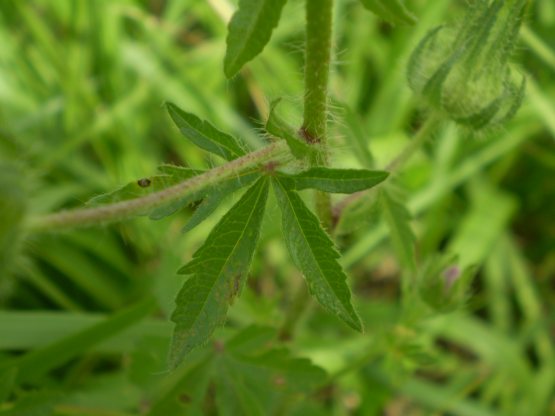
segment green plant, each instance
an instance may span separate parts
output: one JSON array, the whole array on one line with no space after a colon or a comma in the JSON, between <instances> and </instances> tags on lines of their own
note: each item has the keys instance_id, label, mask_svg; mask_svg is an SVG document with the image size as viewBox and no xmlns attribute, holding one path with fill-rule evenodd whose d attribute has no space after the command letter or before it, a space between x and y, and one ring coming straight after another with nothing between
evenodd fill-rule
<instances>
[{"instance_id":1,"label":"green plant","mask_svg":"<svg viewBox=\"0 0 555 416\"><path fill-rule=\"evenodd\" d=\"M8 220L2 224L3 268L26 267L24 258L14 265L8 249L19 250L13 241L71 229L114 223L139 215L159 220L192 207L193 212L181 231L190 232L223 207L227 210L178 273L187 277L178 293L171 319L175 324L168 360L173 379L149 408L149 414L172 414L177 411L175 397L186 391L186 407L197 411L242 414L286 414L293 393L314 391L356 369L364 368L383 352L386 361L401 361L399 372L412 370L432 358L426 356L416 332L429 321L467 305L475 265L486 260L450 247L459 257L437 252L418 262L410 211L419 211L446 182L441 182L413 206L404 202L398 179L410 158L420 152L430 138L444 129L442 122L449 119L474 131L500 126L514 117L524 98L525 78L517 83L509 62L528 2L523 0L475 1L460 26L432 29L417 46L407 64L410 87L433 109L412 140L379 170L365 144L358 142L365 169L332 168L337 149L329 138L330 110L329 77L332 58L333 0L305 0L306 15L303 116L298 127L283 116L284 99L273 100L263 124L268 143L259 147L219 130L210 123L170 102L165 107L182 134L200 149L216 156L222 163L208 170L169 164L160 166L157 173L134 181L117 190L91 199L87 206L53 213L24 215L21 187L1 208ZM355 260L357 246L368 250L387 232L404 278L401 284L402 304L396 326L358 358L327 380L324 370L306 360L292 357L275 339L290 340L312 299L356 331L363 332L363 323L353 305L344 267ZM282 237L294 266L302 273L309 290L301 285L293 295L281 327L272 329L249 326L215 341L213 349L201 348L226 321L229 308L245 288L261 235L269 198L280 207ZM36 382L52 369L79 355L82 345L95 345L149 316L157 306L147 295L144 301L33 353L0 362L0 369L6 373L6 398L14 387ZM228 26L224 72L231 79L265 48L281 18L286 0L241 0ZM361 1L362 5L393 24L412 24L417 20L402 1ZM382 218L374 233L355 241L342 260L332 237L350 239L354 225ZM137 349L136 363L146 354L146 369L137 364L132 379L149 386L148 350L161 347L144 338L145 347ZM504 151L501 143L485 149L482 164ZM111 300L109 285L96 292L109 306L118 307L118 299ZM0 185L4 192L13 192L15 180L6 175ZM344 116L356 137L356 117L346 107ZM284 388L272 394L257 384L258 379ZM464 166L447 180L454 182L466 180ZM58 399L48 395L33 399L46 407ZM26 406L25 397L6 411L17 412ZM225 201L239 191L243 192L228 210ZM204 399L211 388L217 389L215 402ZM352 194L341 201L332 200L331 194ZM472 415L462 402L457 411ZM384 384L396 384L394 372ZM308 206L311 197L317 216ZM314 194L300 193L310 188ZM220 375L215 368L226 369Z\"/></svg>"}]
</instances>

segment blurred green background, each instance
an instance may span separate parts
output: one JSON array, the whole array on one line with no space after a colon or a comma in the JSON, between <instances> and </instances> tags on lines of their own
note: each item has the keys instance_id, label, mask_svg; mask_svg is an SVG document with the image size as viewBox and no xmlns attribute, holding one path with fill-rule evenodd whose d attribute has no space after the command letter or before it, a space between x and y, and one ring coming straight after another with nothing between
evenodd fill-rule
<instances>
[{"instance_id":1,"label":"blurred green background","mask_svg":"<svg viewBox=\"0 0 555 416\"><path fill-rule=\"evenodd\" d=\"M1 0L0 5L0 204L5 213L0 220L0 308L0 407L0 415L270 414L327 415L555 415L555 47L555 3L551 0L532 1L516 62L528 78L527 96L518 116L503 129L475 136L446 124L397 178L400 193L414 217L419 275L403 270L371 198L358 205L340 224L336 234L367 333L355 334L315 305L308 306L290 339L278 340L275 333L291 310L303 279L290 263L282 243L278 209L271 205L248 287L230 311L228 326L217 333L215 342L194 353L174 374L165 372L166 349L173 328L167 319L182 281L174 272L194 253L224 210L185 236L179 231L192 211L154 222L142 217L119 224L56 234L21 235L10 227L18 218L82 205L89 198L155 172L157 164L170 163L206 168L219 163L186 141L169 120L162 103L170 101L257 147L265 143L260 129L272 99L284 97L287 118L294 124L301 118L304 2L290 0L269 47L231 82L223 75L226 25L238 2L225 0ZM465 1L406 1L420 20L415 27L392 27L380 21L354 1L338 0L335 19L336 51L331 86L334 102L331 116L335 167L383 167L407 142L426 116L406 85L405 64L415 44L433 25L458 21L464 13ZM456 254L458 267L477 266L468 301L448 313L424 307L407 287L440 255ZM307 358L327 371L327 375L292 356ZM268 353L264 362L248 356L253 350Z\"/></svg>"}]
</instances>

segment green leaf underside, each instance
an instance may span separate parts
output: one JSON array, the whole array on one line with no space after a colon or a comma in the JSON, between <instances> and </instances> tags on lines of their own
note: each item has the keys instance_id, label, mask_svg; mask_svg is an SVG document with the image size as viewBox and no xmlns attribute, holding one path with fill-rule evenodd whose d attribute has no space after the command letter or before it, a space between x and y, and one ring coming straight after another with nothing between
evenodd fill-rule
<instances>
[{"instance_id":1,"label":"green leaf underside","mask_svg":"<svg viewBox=\"0 0 555 416\"><path fill-rule=\"evenodd\" d=\"M313 146L302 140L297 134L294 128L286 123L283 119L276 114L276 107L282 99L277 99L271 103L269 116L265 128L268 133L275 137L280 138L285 140L289 148L294 156L299 159L302 159L310 155L315 150Z\"/></svg>"},{"instance_id":2,"label":"green leaf underside","mask_svg":"<svg viewBox=\"0 0 555 416\"><path fill-rule=\"evenodd\" d=\"M282 212L282 227L287 247L294 262L304 275L310 290L323 307L340 318L350 326L358 331L362 332L362 324L351 303L351 293L346 281L347 277L337 260L339 256L330 238L322 228L317 218L306 206L298 194L286 186L288 182L276 177L272 183Z\"/></svg>"},{"instance_id":3,"label":"green leaf underside","mask_svg":"<svg viewBox=\"0 0 555 416\"><path fill-rule=\"evenodd\" d=\"M364 7L373 12L380 17L389 22L395 24L408 25L412 25L416 23L417 19L405 6L403 0L360 0Z\"/></svg>"},{"instance_id":4,"label":"green leaf underside","mask_svg":"<svg viewBox=\"0 0 555 416\"><path fill-rule=\"evenodd\" d=\"M192 260L178 272L190 276L176 298L176 308L172 315L172 319L176 324L170 352L170 366L176 367L186 354L196 347L205 344L215 329L225 323L228 307L239 293L245 282L259 236L267 198L269 185L267 178L262 178L257 181L216 225L203 244L195 253Z\"/></svg>"},{"instance_id":5,"label":"green leaf underside","mask_svg":"<svg viewBox=\"0 0 555 416\"><path fill-rule=\"evenodd\" d=\"M382 182L388 177L388 173L384 171L361 170L347 169L334 169L322 167L314 167L295 175L287 175L286 177L294 182L294 186L296 190L301 190L311 188L330 193L352 193L368 189Z\"/></svg>"},{"instance_id":6,"label":"green leaf underside","mask_svg":"<svg viewBox=\"0 0 555 416\"><path fill-rule=\"evenodd\" d=\"M392 244L397 253L401 263L413 270L416 270L414 249L415 237L410 225L411 216L404 204L392 196L385 190L380 191L379 200L382 214L384 217L389 230Z\"/></svg>"},{"instance_id":7,"label":"green leaf underside","mask_svg":"<svg viewBox=\"0 0 555 416\"><path fill-rule=\"evenodd\" d=\"M193 114L184 111L172 103L167 103L167 108L171 117L183 135L199 147L207 151L217 155L229 161L239 157L245 155L245 151L234 137L220 131L208 122L202 120Z\"/></svg>"},{"instance_id":8,"label":"green leaf underside","mask_svg":"<svg viewBox=\"0 0 555 416\"><path fill-rule=\"evenodd\" d=\"M256 57L264 48L269 41L273 31L279 21L282 9L287 0L240 0L238 9L231 19L228 29L228 35L226 40L227 48L224 63L224 70L226 77L231 78L237 74L244 64Z\"/></svg>"},{"instance_id":9,"label":"green leaf underside","mask_svg":"<svg viewBox=\"0 0 555 416\"><path fill-rule=\"evenodd\" d=\"M248 185L260 176L258 171L242 173L213 185L208 186L181 199L172 202L161 207L157 208L150 213L149 218L153 220L158 220L170 215L198 201L202 201L198 208L202 209L199 214L194 213L189 220L190 224L186 224L184 232L192 229L199 224L210 215L218 206L212 206L212 211L208 212L208 207L200 208L206 198L212 198L213 195L218 194L226 196L236 190Z\"/></svg>"},{"instance_id":10,"label":"green leaf underside","mask_svg":"<svg viewBox=\"0 0 555 416\"><path fill-rule=\"evenodd\" d=\"M172 186L182 181L187 180L202 173L204 171L169 165L164 165L158 168L160 174L136 180L114 191L94 197L87 202L87 205L95 206L120 202L145 196L162 190Z\"/></svg>"},{"instance_id":11,"label":"green leaf underside","mask_svg":"<svg viewBox=\"0 0 555 416\"><path fill-rule=\"evenodd\" d=\"M259 172L253 173L232 178L222 182L216 186L210 188L209 192L205 192L204 198L201 203L197 206L192 216L182 230L183 233L187 232L191 230L201 223L213 213L227 197L241 188L249 185L258 178L260 177Z\"/></svg>"}]
</instances>

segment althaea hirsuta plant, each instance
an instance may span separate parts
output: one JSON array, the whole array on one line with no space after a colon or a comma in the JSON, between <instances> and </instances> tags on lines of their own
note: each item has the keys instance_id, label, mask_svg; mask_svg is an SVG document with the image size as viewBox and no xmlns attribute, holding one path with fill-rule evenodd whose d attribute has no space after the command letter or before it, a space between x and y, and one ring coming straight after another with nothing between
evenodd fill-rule
<instances>
[{"instance_id":1,"label":"althaea hirsuta plant","mask_svg":"<svg viewBox=\"0 0 555 416\"><path fill-rule=\"evenodd\" d=\"M332 230L330 193L357 193L383 183L389 174L381 170L330 168L327 142L328 76L331 59L333 0L306 0L307 28L306 35L304 117L302 126L291 126L276 113L278 100L273 101L264 132L273 139L267 146L251 151L241 140L221 131L208 122L171 104L167 106L169 114L183 135L200 148L220 159L221 164L207 171L169 165L160 166L157 174L134 181L120 189L93 199L86 208L28 218L27 229L35 232L107 223L139 215L160 219L193 204L196 209L183 231L189 231L209 216L228 195L248 188L220 220L190 261L179 271L188 277L178 295L172 321L176 323L170 355L170 366L176 367L190 351L208 341L216 328L224 324L229 307L245 285L260 234L269 193L273 191L281 211L284 239L292 260L304 276L310 292L321 305L355 330L362 331L363 325L353 305L346 274L339 260L340 254L329 234ZM444 116L474 129L498 125L514 115L524 95L524 79L518 80L509 63L527 4L526 0L478 0L473 2L463 22L455 27L442 26L431 31L418 45L409 62L408 75L410 86ZM235 77L246 63L261 53L279 22L286 0L239 0L239 7L229 23L224 71L228 78ZM380 213L387 225L400 261L413 274L417 268L409 212L386 185L378 196ZM416 20L401 0L360 0L366 8L393 24L413 24ZM425 281L422 297L435 307L446 309L463 297L450 282L436 286L437 280L443 278L434 268L433 279ZM424 125L408 146L389 164L387 170L397 170L423 142L437 124L435 114ZM20 224L22 212L18 199L0 209ZM316 216L307 205L299 191L315 189ZM434 303L437 296L449 299L447 303ZM0 249L9 243L2 236Z\"/></svg>"},{"instance_id":2,"label":"althaea hirsuta plant","mask_svg":"<svg viewBox=\"0 0 555 416\"><path fill-rule=\"evenodd\" d=\"M408 67L408 81L412 89L424 98L431 106L459 124L475 130L501 125L515 114L521 104L525 88L525 78L521 75L519 80L509 61L515 49L518 34L528 2L527 0L478 0L473 2L462 22L455 27L441 26L431 30L417 46L410 59Z\"/></svg>"}]
</instances>

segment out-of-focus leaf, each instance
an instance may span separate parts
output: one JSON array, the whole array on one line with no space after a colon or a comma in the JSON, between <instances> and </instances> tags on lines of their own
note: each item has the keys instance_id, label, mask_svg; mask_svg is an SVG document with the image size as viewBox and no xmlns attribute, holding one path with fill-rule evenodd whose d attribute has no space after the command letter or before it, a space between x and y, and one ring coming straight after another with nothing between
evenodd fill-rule
<instances>
[{"instance_id":1,"label":"out-of-focus leaf","mask_svg":"<svg viewBox=\"0 0 555 416\"><path fill-rule=\"evenodd\" d=\"M16 383L21 383L34 380L78 355L83 353L103 341L119 333L147 316L154 308L154 303L151 299L147 300L132 306L98 323L75 334L70 335L43 348L29 352L11 361L3 362L0 366L0 373L14 367L18 368Z\"/></svg>"},{"instance_id":2,"label":"out-of-focus leaf","mask_svg":"<svg viewBox=\"0 0 555 416\"><path fill-rule=\"evenodd\" d=\"M415 241L415 236L411 228L410 223L411 215L405 206L401 201L394 197L386 190L382 189L380 192L379 199L381 208L381 212L389 229L392 244L398 255L399 259L405 266L410 267L413 271L416 268L414 247Z\"/></svg>"},{"instance_id":3,"label":"out-of-focus leaf","mask_svg":"<svg viewBox=\"0 0 555 416\"><path fill-rule=\"evenodd\" d=\"M268 337L277 333L267 328L252 326L240 332L227 342L223 348L224 353L217 358L219 370L214 376L218 409L222 415L230 415L240 414L257 415L276 414L283 403L292 397L299 398L325 383L327 379L327 373L306 359L293 357L289 351L283 348L276 348L272 346Z\"/></svg>"},{"instance_id":4,"label":"out-of-focus leaf","mask_svg":"<svg viewBox=\"0 0 555 416\"><path fill-rule=\"evenodd\" d=\"M205 414L202 407L205 395L208 388L213 366L213 360L209 357L187 371L170 390L157 400L147 414L147 416L157 416L178 415L182 414L198 416Z\"/></svg>"},{"instance_id":5,"label":"out-of-focus leaf","mask_svg":"<svg viewBox=\"0 0 555 416\"><path fill-rule=\"evenodd\" d=\"M27 394L17 401L14 406L9 409L0 412L0 416L50 416L53 411L53 407L62 399L62 395L60 393L49 391L39 391Z\"/></svg>"},{"instance_id":6,"label":"out-of-focus leaf","mask_svg":"<svg viewBox=\"0 0 555 416\"><path fill-rule=\"evenodd\" d=\"M385 20L391 23L405 25L412 25L416 23L417 19L406 7L403 0L360 0L364 6L366 8Z\"/></svg>"},{"instance_id":7,"label":"out-of-focus leaf","mask_svg":"<svg viewBox=\"0 0 555 416\"><path fill-rule=\"evenodd\" d=\"M233 16L229 24L228 30L226 55L224 61L224 71L227 78L231 78L242 68L244 64L256 57L264 48L270 39L273 31L279 22L282 9L287 0L240 0L238 9Z\"/></svg>"},{"instance_id":8,"label":"out-of-focus leaf","mask_svg":"<svg viewBox=\"0 0 555 416\"><path fill-rule=\"evenodd\" d=\"M174 367L181 362L184 356L194 348L205 343L216 328L224 324L229 305L240 292L245 282L259 236L268 193L268 178L260 178L216 225L203 244L194 255L192 260L179 271L181 274L192 275L185 283L176 300L176 308L171 318L176 324L170 352L170 365Z\"/></svg>"},{"instance_id":9,"label":"out-of-focus leaf","mask_svg":"<svg viewBox=\"0 0 555 416\"><path fill-rule=\"evenodd\" d=\"M25 193L22 188L22 181L19 173L16 167L9 164L0 164L0 280L9 274L19 249L21 237L21 231L20 227L25 215L26 200Z\"/></svg>"}]
</instances>

